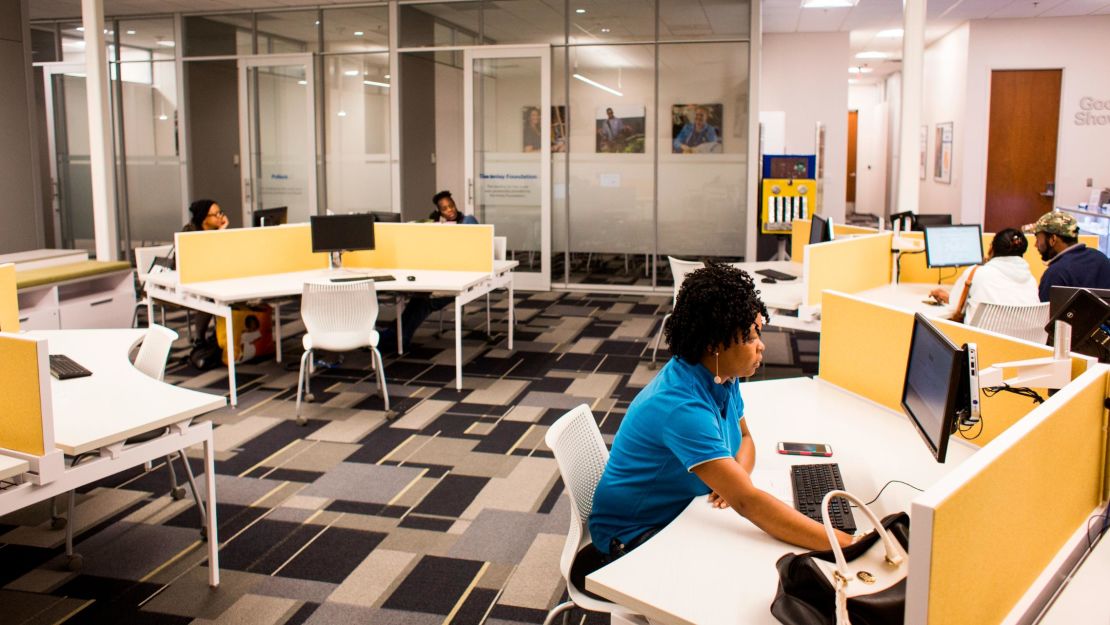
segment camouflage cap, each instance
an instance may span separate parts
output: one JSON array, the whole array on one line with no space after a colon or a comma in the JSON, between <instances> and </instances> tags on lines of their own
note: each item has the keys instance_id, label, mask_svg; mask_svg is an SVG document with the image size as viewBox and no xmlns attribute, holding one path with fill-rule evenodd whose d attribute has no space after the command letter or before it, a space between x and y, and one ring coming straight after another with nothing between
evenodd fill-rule
<instances>
[{"instance_id":1,"label":"camouflage cap","mask_svg":"<svg viewBox=\"0 0 1110 625\"><path fill-rule=\"evenodd\" d=\"M1024 230L1036 233L1042 232L1072 238L1077 238L1079 233L1078 223L1074 217L1067 213L1056 211L1052 211L1041 216L1035 223L1025 227Z\"/></svg>"}]
</instances>

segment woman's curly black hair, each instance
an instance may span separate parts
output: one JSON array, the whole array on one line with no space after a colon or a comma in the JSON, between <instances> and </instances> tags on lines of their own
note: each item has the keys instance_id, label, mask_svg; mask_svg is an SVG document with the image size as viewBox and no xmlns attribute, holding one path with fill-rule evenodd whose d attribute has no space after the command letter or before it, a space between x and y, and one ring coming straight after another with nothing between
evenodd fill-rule
<instances>
[{"instance_id":1,"label":"woman's curly black hair","mask_svg":"<svg viewBox=\"0 0 1110 625\"><path fill-rule=\"evenodd\" d=\"M719 346L726 349L740 338L744 341L750 340L751 328L759 314L768 321L769 315L751 276L738 268L708 260L705 266L687 275L679 291L673 312L665 325L664 332L672 353L691 363L697 363L710 347Z\"/></svg>"}]
</instances>

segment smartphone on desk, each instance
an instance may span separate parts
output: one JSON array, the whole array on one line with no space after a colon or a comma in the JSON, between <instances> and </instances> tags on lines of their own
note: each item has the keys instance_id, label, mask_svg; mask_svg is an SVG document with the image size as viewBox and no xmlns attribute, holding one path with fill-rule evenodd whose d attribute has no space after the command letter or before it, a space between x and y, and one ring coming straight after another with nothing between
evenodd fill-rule
<instances>
[{"instance_id":1,"label":"smartphone on desk","mask_svg":"<svg viewBox=\"0 0 1110 625\"><path fill-rule=\"evenodd\" d=\"M828 457L832 455L832 447L826 444L810 443L782 442L778 442L778 453L788 455L813 456Z\"/></svg>"}]
</instances>

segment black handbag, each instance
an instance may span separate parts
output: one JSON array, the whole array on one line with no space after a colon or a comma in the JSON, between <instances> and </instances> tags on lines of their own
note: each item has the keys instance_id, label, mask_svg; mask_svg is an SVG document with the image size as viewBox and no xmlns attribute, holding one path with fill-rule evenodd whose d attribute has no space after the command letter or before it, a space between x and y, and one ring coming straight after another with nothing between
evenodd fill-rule
<instances>
[{"instance_id":1,"label":"black handbag","mask_svg":"<svg viewBox=\"0 0 1110 625\"><path fill-rule=\"evenodd\" d=\"M904 622L909 536L909 516L903 512L887 516L880 522L871 510L854 496L842 491L833 491L826 495L822 506L825 527L833 549L799 554L788 554L779 559L776 565L780 579L779 587L771 607L772 616L787 625L900 625ZM858 505L876 529L842 550L835 539L827 511L829 500L839 495Z\"/></svg>"}]
</instances>

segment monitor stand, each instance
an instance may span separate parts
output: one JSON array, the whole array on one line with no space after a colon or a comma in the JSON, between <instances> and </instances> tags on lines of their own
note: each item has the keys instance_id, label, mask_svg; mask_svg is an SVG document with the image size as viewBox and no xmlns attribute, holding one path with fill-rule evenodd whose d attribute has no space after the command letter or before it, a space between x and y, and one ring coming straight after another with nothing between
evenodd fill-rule
<instances>
[{"instance_id":1,"label":"monitor stand","mask_svg":"<svg viewBox=\"0 0 1110 625\"><path fill-rule=\"evenodd\" d=\"M336 271L342 269L342 251L338 252L331 252L328 254L329 260L329 270Z\"/></svg>"}]
</instances>

